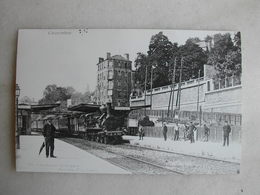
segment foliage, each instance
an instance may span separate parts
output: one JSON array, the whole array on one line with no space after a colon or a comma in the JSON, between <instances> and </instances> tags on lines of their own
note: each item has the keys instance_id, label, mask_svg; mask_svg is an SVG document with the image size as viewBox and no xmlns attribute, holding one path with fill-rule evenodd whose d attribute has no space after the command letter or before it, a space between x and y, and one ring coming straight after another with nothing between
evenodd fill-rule
<instances>
[{"instance_id":1,"label":"foliage","mask_svg":"<svg viewBox=\"0 0 260 195\"><path fill-rule=\"evenodd\" d=\"M27 96L22 97L19 101L19 103L26 104L32 104L33 102L33 100Z\"/></svg>"},{"instance_id":2,"label":"foliage","mask_svg":"<svg viewBox=\"0 0 260 195\"><path fill-rule=\"evenodd\" d=\"M176 54L178 60L177 61L177 70L180 70L181 63L180 60L182 56L183 58L183 64L182 81L197 78L199 77L199 70L200 72L200 78L202 75L203 77L203 67L204 65L207 61L207 56L205 51L195 43L191 40L193 39L188 39L184 45L180 46L177 53ZM176 71L176 77L175 82L179 82L179 79L180 75L179 71ZM170 77L173 76L171 72Z\"/></svg>"},{"instance_id":3,"label":"foliage","mask_svg":"<svg viewBox=\"0 0 260 195\"><path fill-rule=\"evenodd\" d=\"M233 42L229 33L223 34L225 35L219 34L215 34L213 38L214 42L214 46L210 53L209 54L208 60L208 64L212 64L217 72L217 73L216 77L221 78L228 76L241 74L241 41L240 32L236 32Z\"/></svg>"},{"instance_id":4,"label":"foliage","mask_svg":"<svg viewBox=\"0 0 260 195\"><path fill-rule=\"evenodd\" d=\"M85 93L77 92L73 93L71 97L72 103L72 105L83 103L90 103L91 101L91 97L93 94L91 92L87 91Z\"/></svg>"},{"instance_id":5,"label":"foliage","mask_svg":"<svg viewBox=\"0 0 260 195\"><path fill-rule=\"evenodd\" d=\"M175 52L177 52L178 48L177 42L173 44L171 41L170 42L167 36L166 36L162 34L164 33L160 32L157 34L152 36L150 41L148 53L149 65L149 73L151 73L152 66L153 68L154 66L153 73L153 87L157 87L165 85L172 83L171 82L168 77L168 73L170 70L170 63L172 63L172 59L174 55Z\"/></svg>"},{"instance_id":6,"label":"foliage","mask_svg":"<svg viewBox=\"0 0 260 195\"><path fill-rule=\"evenodd\" d=\"M68 88L62 87L60 87L54 84L50 85L48 85L45 89L43 93L43 98L39 100L39 104L51 104L55 103L59 101L61 102L71 98L72 94L75 90L71 87L66 87Z\"/></svg>"},{"instance_id":7,"label":"foliage","mask_svg":"<svg viewBox=\"0 0 260 195\"><path fill-rule=\"evenodd\" d=\"M43 97L39 102L39 104L51 104L59 102L63 104L65 101L65 104L68 99L71 99L73 105L83 103L87 103L91 102L91 98L93 95L94 94L87 90L85 93L78 92L72 87L60 87L54 84L52 85L48 85L45 89L43 93Z\"/></svg>"},{"instance_id":8,"label":"foliage","mask_svg":"<svg viewBox=\"0 0 260 195\"><path fill-rule=\"evenodd\" d=\"M142 53L138 53L135 62L136 71L135 78L135 83L139 83L142 89L144 89L146 67L147 69L147 89L149 89L151 85L151 70L153 66L153 78L152 82L153 84L153 88L163 86L172 83L174 62L176 57L176 67L175 82L179 82L180 72L180 67L181 57L184 57L183 69L182 80L186 80L198 77L199 70L201 70L201 76L203 76L203 66L207 61L207 55L205 51L196 44L201 40L198 38L189 38L184 45L178 47L177 43L172 43L161 31L157 34L152 36L150 41L149 48L147 54Z\"/></svg>"}]
</instances>

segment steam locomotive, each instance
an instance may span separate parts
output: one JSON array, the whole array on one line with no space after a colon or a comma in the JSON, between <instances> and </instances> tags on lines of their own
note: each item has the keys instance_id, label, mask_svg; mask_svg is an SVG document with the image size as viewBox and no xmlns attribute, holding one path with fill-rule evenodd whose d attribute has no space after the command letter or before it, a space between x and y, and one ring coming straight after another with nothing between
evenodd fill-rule
<instances>
[{"instance_id":1,"label":"steam locomotive","mask_svg":"<svg viewBox=\"0 0 260 195\"><path fill-rule=\"evenodd\" d=\"M128 117L129 113L133 110L144 108L144 106L132 107L112 107L110 102L105 105L85 104L81 104L70 107L69 110L74 112L81 113L80 117L78 119L75 133L84 138L88 140L95 141L106 144L113 144L122 142L122 137L127 131L127 127Z\"/></svg>"}]
</instances>

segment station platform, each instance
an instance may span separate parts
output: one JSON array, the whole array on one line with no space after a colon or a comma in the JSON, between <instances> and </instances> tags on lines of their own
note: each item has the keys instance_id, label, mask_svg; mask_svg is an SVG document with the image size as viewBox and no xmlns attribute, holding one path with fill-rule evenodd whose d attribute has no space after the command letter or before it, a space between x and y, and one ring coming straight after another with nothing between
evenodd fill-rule
<instances>
[{"instance_id":1,"label":"station platform","mask_svg":"<svg viewBox=\"0 0 260 195\"><path fill-rule=\"evenodd\" d=\"M87 173L117 174L131 174L131 173L106 161L91 154L74 146L60 140L55 139L55 147L54 154L58 158L46 158L45 151L45 147L39 156L39 150L44 140L43 136L31 135L25 136L20 136L20 149L16 149L16 170L20 172L48 172Z\"/></svg>"},{"instance_id":2,"label":"station platform","mask_svg":"<svg viewBox=\"0 0 260 195\"><path fill-rule=\"evenodd\" d=\"M182 140L175 141L171 138L169 138L165 141L163 138L145 137L140 141L138 136L123 136L124 141L125 140L129 140L130 144L132 145L145 147L155 149L168 151L183 154L191 155L201 157L226 161L238 163L240 163L241 157L241 144L237 143L233 143L231 142L228 147L221 145L224 143L195 141L195 143L190 143L190 141L186 141Z\"/></svg>"}]
</instances>

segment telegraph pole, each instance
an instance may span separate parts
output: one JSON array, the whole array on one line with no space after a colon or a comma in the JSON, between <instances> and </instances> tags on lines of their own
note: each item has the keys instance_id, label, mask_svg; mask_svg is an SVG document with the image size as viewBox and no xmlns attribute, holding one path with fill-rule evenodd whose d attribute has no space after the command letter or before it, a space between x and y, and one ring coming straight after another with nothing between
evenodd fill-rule
<instances>
[{"instance_id":1,"label":"telegraph pole","mask_svg":"<svg viewBox=\"0 0 260 195\"><path fill-rule=\"evenodd\" d=\"M151 105L150 109L152 110L152 93L153 79L153 64L151 67L151 78L150 91L150 105Z\"/></svg>"},{"instance_id":2,"label":"telegraph pole","mask_svg":"<svg viewBox=\"0 0 260 195\"><path fill-rule=\"evenodd\" d=\"M175 56L174 65L173 73L172 88L173 88L172 95L172 100L171 111L173 114L173 109L174 99L174 95L175 81L175 75L177 63L177 59Z\"/></svg>"},{"instance_id":3,"label":"telegraph pole","mask_svg":"<svg viewBox=\"0 0 260 195\"><path fill-rule=\"evenodd\" d=\"M145 112L145 117L146 115L146 90L147 76L147 65L146 63L145 76L145 80L144 93L144 98Z\"/></svg>"},{"instance_id":4,"label":"telegraph pole","mask_svg":"<svg viewBox=\"0 0 260 195\"><path fill-rule=\"evenodd\" d=\"M180 72L179 87L179 95L178 102L179 100L178 106L178 110L180 110L181 96L181 90L182 76L183 62L183 57L181 57L181 65Z\"/></svg>"},{"instance_id":5,"label":"telegraph pole","mask_svg":"<svg viewBox=\"0 0 260 195\"><path fill-rule=\"evenodd\" d=\"M171 90L169 100L167 114L167 119L169 117L170 107L172 95L172 88L173 86L171 84Z\"/></svg>"},{"instance_id":6,"label":"telegraph pole","mask_svg":"<svg viewBox=\"0 0 260 195\"><path fill-rule=\"evenodd\" d=\"M199 69L198 76L198 87L197 100L197 114L199 111L199 90L200 84L199 86L200 82L200 71Z\"/></svg>"}]
</instances>

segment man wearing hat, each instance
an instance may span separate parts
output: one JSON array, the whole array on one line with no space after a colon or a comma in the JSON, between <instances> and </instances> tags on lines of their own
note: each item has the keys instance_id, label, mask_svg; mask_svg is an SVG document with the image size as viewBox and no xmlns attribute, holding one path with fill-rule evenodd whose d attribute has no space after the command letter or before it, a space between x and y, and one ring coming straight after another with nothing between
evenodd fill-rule
<instances>
[{"instance_id":1,"label":"man wearing hat","mask_svg":"<svg viewBox=\"0 0 260 195\"><path fill-rule=\"evenodd\" d=\"M49 117L48 116L46 124L44 126L43 131L43 135L45 139L45 143L46 155L47 159L49 156L49 152L51 158L55 158L54 153L53 155L54 151L54 137L56 129L52 123L52 119L53 118Z\"/></svg>"},{"instance_id":2,"label":"man wearing hat","mask_svg":"<svg viewBox=\"0 0 260 195\"><path fill-rule=\"evenodd\" d=\"M166 142L167 138L167 129L166 122L164 122L163 125L163 133L164 139Z\"/></svg>"},{"instance_id":3,"label":"man wearing hat","mask_svg":"<svg viewBox=\"0 0 260 195\"><path fill-rule=\"evenodd\" d=\"M229 145L229 135L231 131L231 128L229 124L228 125L228 121L225 121L225 125L223 127L223 131L224 141L223 145L224 147L226 143L228 147Z\"/></svg>"}]
</instances>

